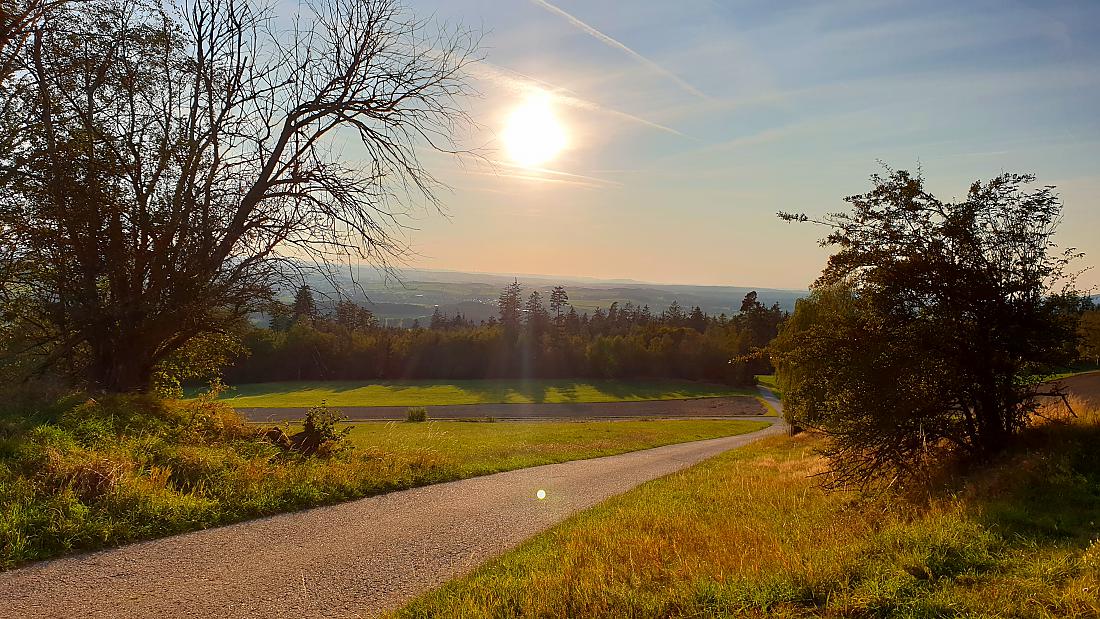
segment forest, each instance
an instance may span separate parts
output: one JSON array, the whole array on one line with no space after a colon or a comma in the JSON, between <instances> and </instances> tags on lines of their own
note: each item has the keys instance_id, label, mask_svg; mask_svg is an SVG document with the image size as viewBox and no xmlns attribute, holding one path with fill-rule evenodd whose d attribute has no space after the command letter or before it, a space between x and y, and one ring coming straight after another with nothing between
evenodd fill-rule
<instances>
[{"instance_id":1,"label":"forest","mask_svg":"<svg viewBox=\"0 0 1100 619\"><path fill-rule=\"evenodd\" d=\"M556 287L545 301L537 290L527 295L518 281L504 288L498 300L499 316L475 323L461 315L447 316L437 310L429 324L408 329L381 327L368 309L345 300L323 306L308 285L298 288L293 304L274 303L267 327L246 326L234 361L223 372L230 384L287 380L539 378L679 378L751 385L754 374L769 373L771 365L761 350L775 337L786 314L777 304L769 307L760 302L755 291L746 295L736 316L708 315L699 308L685 309L675 302L661 312L627 303L580 314L569 303L565 287Z\"/></svg>"}]
</instances>

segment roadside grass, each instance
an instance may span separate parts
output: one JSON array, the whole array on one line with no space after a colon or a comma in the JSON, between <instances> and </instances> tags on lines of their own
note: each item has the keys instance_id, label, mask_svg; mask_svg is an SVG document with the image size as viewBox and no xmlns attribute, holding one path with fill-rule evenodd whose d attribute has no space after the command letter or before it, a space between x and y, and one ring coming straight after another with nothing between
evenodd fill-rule
<instances>
[{"instance_id":1,"label":"roadside grass","mask_svg":"<svg viewBox=\"0 0 1100 619\"><path fill-rule=\"evenodd\" d=\"M1100 418L1095 414L1073 425L1049 424L1029 432L1017 449L976 475L949 478L951 490L917 500L823 492L813 476L826 468L816 450L822 439L807 434L769 439L647 484L580 514L469 574L418 598L393 616L404 618L451 617L929 617L1100 617L1100 492Z\"/></svg>"},{"instance_id":2,"label":"roadside grass","mask_svg":"<svg viewBox=\"0 0 1100 619\"><path fill-rule=\"evenodd\" d=\"M307 407L322 401L333 407L368 406L427 406L510 403L564 403L619 402L718 397L755 394L753 390L710 383L662 380L644 381L534 379L523 380L386 381L382 382L342 381L280 382L237 385L221 397L232 406L242 408Z\"/></svg>"},{"instance_id":3,"label":"roadside grass","mask_svg":"<svg viewBox=\"0 0 1100 619\"><path fill-rule=\"evenodd\" d=\"M162 401L147 397L112 397L95 401L73 396L35 406L11 406L0 414L0 567L6 570L29 561L157 537L406 488L521 467L618 453L678 442L736 434L753 430L767 424L738 421L654 421L559 423L357 423L350 434L349 446L324 459L284 452L261 438L261 427L247 423L225 404L209 399Z\"/></svg>"},{"instance_id":4,"label":"roadside grass","mask_svg":"<svg viewBox=\"0 0 1100 619\"><path fill-rule=\"evenodd\" d=\"M779 393L779 384L775 378L775 374L758 374L752 378L756 378L757 385L762 385L769 388L776 393Z\"/></svg>"},{"instance_id":5,"label":"roadside grass","mask_svg":"<svg viewBox=\"0 0 1100 619\"><path fill-rule=\"evenodd\" d=\"M1049 375L1045 375L1041 378L1046 382L1050 382L1072 377L1085 374L1100 373L1100 366L1086 364L1077 367L1069 368L1063 370Z\"/></svg>"},{"instance_id":6,"label":"roadside grass","mask_svg":"<svg viewBox=\"0 0 1100 619\"><path fill-rule=\"evenodd\" d=\"M385 453L412 456L426 450L432 453L441 467L454 472L455 477L466 477L580 459L606 456L670 444L715 438L755 431L769 426L767 422L727 420L621 420L617 421L537 421L478 423L459 421L430 421L425 423L367 422L353 424L349 439L358 451L365 453Z\"/></svg>"}]
</instances>

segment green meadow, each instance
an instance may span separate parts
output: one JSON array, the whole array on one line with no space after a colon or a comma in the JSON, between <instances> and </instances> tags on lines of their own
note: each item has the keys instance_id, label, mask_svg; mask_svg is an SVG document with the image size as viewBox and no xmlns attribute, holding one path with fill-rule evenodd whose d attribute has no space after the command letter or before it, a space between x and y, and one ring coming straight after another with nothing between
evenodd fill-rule
<instances>
[{"instance_id":1,"label":"green meadow","mask_svg":"<svg viewBox=\"0 0 1100 619\"><path fill-rule=\"evenodd\" d=\"M670 380L647 381L538 379L526 380L500 379L496 380L422 380L375 382L351 381L317 381L260 383L237 385L223 395L222 399L232 406L240 408L309 407L318 405L323 401L331 407L365 406L431 406L510 403L520 404L555 403L624 402L718 397L756 394L750 390L718 384Z\"/></svg>"}]
</instances>

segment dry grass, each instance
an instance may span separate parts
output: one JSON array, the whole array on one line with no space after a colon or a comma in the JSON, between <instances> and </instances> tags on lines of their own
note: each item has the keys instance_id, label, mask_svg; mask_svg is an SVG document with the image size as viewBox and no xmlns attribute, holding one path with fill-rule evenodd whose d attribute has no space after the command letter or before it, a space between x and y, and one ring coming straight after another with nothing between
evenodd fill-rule
<instances>
[{"instance_id":1,"label":"dry grass","mask_svg":"<svg viewBox=\"0 0 1100 619\"><path fill-rule=\"evenodd\" d=\"M1048 423L1035 429L1014 452L977 475L956 481L958 492L915 503L822 491L811 477L826 465L815 452L819 437L778 438L724 455L680 473L647 484L581 514L472 573L422 597L396 615L402 617L704 617L749 616L810 617L1100 617L1100 501L1100 414L1080 411L1082 418L1070 423Z\"/></svg>"},{"instance_id":2,"label":"dry grass","mask_svg":"<svg viewBox=\"0 0 1100 619\"><path fill-rule=\"evenodd\" d=\"M324 459L285 453L260 437L260 427L248 424L229 407L210 398L170 403L147 397L117 397L100 400L44 401L0 416L0 569L73 551L113 545L421 485L521 467L617 453L678 442L736 434L761 428L765 423L736 421L650 421L575 423L490 423L357 424L351 435L351 447Z\"/></svg>"}]
</instances>

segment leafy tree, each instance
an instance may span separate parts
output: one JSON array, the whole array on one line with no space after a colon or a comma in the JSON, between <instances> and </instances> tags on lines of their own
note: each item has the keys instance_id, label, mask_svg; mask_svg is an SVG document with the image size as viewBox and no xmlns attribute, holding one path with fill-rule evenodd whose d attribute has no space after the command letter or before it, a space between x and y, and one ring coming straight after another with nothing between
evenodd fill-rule
<instances>
[{"instance_id":1,"label":"leafy tree","mask_svg":"<svg viewBox=\"0 0 1100 619\"><path fill-rule=\"evenodd\" d=\"M294 315L293 308L280 301L273 299L268 306L268 311L269 317L268 328L274 331L287 331L294 322Z\"/></svg>"},{"instance_id":2,"label":"leafy tree","mask_svg":"<svg viewBox=\"0 0 1100 619\"><path fill-rule=\"evenodd\" d=\"M377 320L371 311L349 300L345 299L338 302L335 311L335 321L337 325L351 331L364 331L373 329L377 327Z\"/></svg>"},{"instance_id":3,"label":"leafy tree","mask_svg":"<svg viewBox=\"0 0 1100 619\"><path fill-rule=\"evenodd\" d=\"M1096 365L1100 365L1100 309L1093 309L1083 313L1080 319L1078 330L1080 339L1079 352L1081 358Z\"/></svg>"},{"instance_id":4,"label":"leafy tree","mask_svg":"<svg viewBox=\"0 0 1100 619\"><path fill-rule=\"evenodd\" d=\"M224 331L227 322L263 309L272 291L310 265L354 260L383 263L405 250L399 234L400 195L434 201L436 184L417 158L418 148L458 151L452 137L467 119L456 100L465 93L464 68L472 59L473 40L465 33L435 35L396 0L316 0L294 17L294 29L280 28L271 11L255 0L94 0L49 4L48 17L28 28L9 20L9 9L45 5L34 0L3 0L0 86L0 301L25 333L41 366L68 363L96 389L112 391L146 390L156 365L200 334ZM340 154L347 139L355 140L355 161Z\"/></svg>"},{"instance_id":5,"label":"leafy tree","mask_svg":"<svg viewBox=\"0 0 1100 619\"><path fill-rule=\"evenodd\" d=\"M796 422L820 428L832 437L831 453L838 484L864 483L883 473L915 474L923 458L940 448L950 448L982 458L997 452L1027 423L1037 394L1046 390L1031 378L1066 363L1075 328L1077 296L1065 281L1066 269L1075 252L1051 252L1062 205L1050 187L1033 188L1031 175L1005 174L985 183L974 182L964 200L944 203L925 190L923 178L899 171L873 176L871 192L846 198L852 212L831 215L817 222L832 229L824 243L838 246L808 299L800 303L772 349L788 413ZM787 221L810 221L806 215L780 214Z\"/></svg>"}]
</instances>

